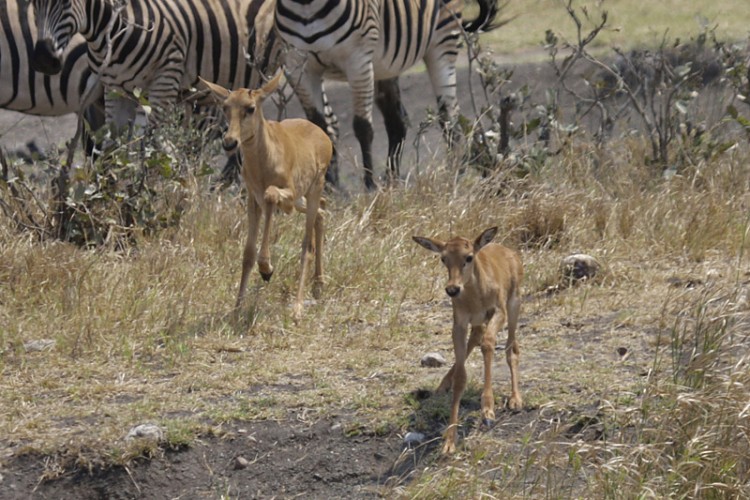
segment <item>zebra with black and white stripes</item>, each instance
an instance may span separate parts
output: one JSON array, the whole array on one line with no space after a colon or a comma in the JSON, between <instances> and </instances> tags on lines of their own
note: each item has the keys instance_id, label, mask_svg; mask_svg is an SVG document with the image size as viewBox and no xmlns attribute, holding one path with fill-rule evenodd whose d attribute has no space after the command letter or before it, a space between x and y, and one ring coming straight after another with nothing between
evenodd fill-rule
<instances>
[{"instance_id":1,"label":"zebra with black and white stripes","mask_svg":"<svg viewBox=\"0 0 750 500\"><path fill-rule=\"evenodd\" d=\"M61 71L55 75L49 75L33 70L31 62L36 36L36 27L30 15L31 5L22 0L0 0L0 108L41 116L59 116L71 113L76 113L83 108L92 129L96 129L103 125L102 92L89 66L85 40L80 35L74 37L61 57Z\"/></svg>"},{"instance_id":2,"label":"zebra with black and white stripes","mask_svg":"<svg viewBox=\"0 0 750 500\"><path fill-rule=\"evenodd\" d=\"M276 0L275 23L282 38L302 53L304 60L287 66L293 84L309 119L323 126L321 80L326 77L348 81L352 89L354 114L353 128L362 150L365 187L370 190L376 187L373 177L372 144L372 109L374 99L384 115L389 137L389 176L397 176L402 146L406 134L405 113L401 107L397 79L399 75L419 61L424 61L437 99L441 121L446 131L458 115L455 68L462 29L472 32L487 31L497 26L493 24L498 11L496 0L479 0L480 12L476 20L461 23L462 0ZM293 74L302 69L303 75ZM334 171L328 179L337 175Z\"/></svg>"},{"instance_id":3,"label":"zebra with black and white stripes","mask_svg":"<svg viewBox=\"0 0 750 500\"><path fill-rule=\"evenodd\" d=\"M257 86L261 81L261 71L273 71L279 60L278 47L272 27L272 0L31 0L36 12L38 35L33 60L39 70L53 74L60 69L60 57L77 32L86 39L92 71L99 77L104 88L106 122L118 131L128 126L135 116L139 91L146 95L153 111L148 119L151 125L160 123L166 111L190 93L200 76L209 81L231 88Z\"/></svg>"}]
</instances>

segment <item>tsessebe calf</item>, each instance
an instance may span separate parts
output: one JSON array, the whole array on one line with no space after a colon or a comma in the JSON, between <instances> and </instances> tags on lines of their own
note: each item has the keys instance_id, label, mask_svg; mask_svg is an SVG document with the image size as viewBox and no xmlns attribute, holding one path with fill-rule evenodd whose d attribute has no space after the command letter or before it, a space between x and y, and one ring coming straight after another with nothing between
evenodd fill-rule
<instances>
[{"instance_id":1,"label":"tsessebe calf","mask_svg":"<svg viewBox=\"0 0 750 500\"><path fill-rule=\"evenodd\" d=\"M497 232L497 226L483 231L473 242L458 236L446 242L414 235L413 240L428 250L441 254L442 261L448 270L449 278L445 289L452 301L454 321L452 335L456 362L439 385L438 391L446 392L452 390L451 414L442 452L446 454L455 452L459 405L466 383L465 360L476 346L481 346L484 363L484 385L481 398L482 415L485 420L494 420L494 399L492 389L491 370L497 334L508 319L508 336L505 349L507 362L510 368L512 390L508 405L513 410L522 408L522 400L519 388L518 366L520 350L516 335L520 306L520 287L523 275L523 267L519 254L499 244L491 243ZM472 332L467 341L467 331L470 324Z\"/></svg>"},{"instance_id":2,"label":"tsessebe calf","mask_svg":"<svg viewBox=\"0 0 750 500\"><path fill-rule=\"evenodd\" d=\"M318 299L323 281L322 249L323 243L323 213L324 201L322 197L325 174L333 153L332 143L325 132L311 122L303 119L289 119L279 122L265 119L262 110L262 102L276 90L284 74L280 72L262 88L256 90L242 89L232 91L200 79L223 105L229 124L222 145L228 153L240 147L243 156L242 175L248 191L248 213L249 227L243 258L242 272L236 308L242 303L249 273L257 258L259 271L264 280L269 281L273 272L269 248L273 214L276 208L290 214L294 208L306 214L306 225L302 248L299 284L294 310L295 319L300 317L303 305L303 288L307 271L309 253L315 254L315 272L313 294ZM256 244L260 221L265 214L265 220L260 253L256 254Z\"/></svg>"}]
</instances>

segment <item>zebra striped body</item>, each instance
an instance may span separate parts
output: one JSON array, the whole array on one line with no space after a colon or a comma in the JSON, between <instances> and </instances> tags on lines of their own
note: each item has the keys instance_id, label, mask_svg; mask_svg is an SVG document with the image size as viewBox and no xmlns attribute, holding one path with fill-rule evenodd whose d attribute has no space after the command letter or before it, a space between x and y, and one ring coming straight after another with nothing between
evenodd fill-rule
<instances>
[{"instance_id":1,"label":"zebra striped body","mask_svg":"<svg viewBox=\"0 0 750 500\"><path fill-rule=\"evenodd\" d=\"M30 63L36 37L36 26L34 22L30 4L22 0L0 0L0 108L41 116L58 116L77 112L82 109L91 129L96 130L104 124L102 88L98 86L94 75L89 67L85 40L80 36L75 36L62 56L61 73L51 76L34 70ZM90 153L93 149L94 144L87 138L86 150Z\"/></svg>"},{"instance_id":2,"label":"zebra striped body","mask_svg":"<svg viewBox=\"0 0 750 500\"><path fill-rule=\"evenodd\" d=\"M121 128L134 117L136 100L132 97L138 88L146 94L153 109L149 122L158 123L166 110L172 106L196 84L199 75L209 81L231 88L257 86L261 80L256 67L272 72L278 57L271 52L277 46L273 38L271 0L128 0L124 2L109 0L33 0L37 16L38 38L34 58L40 69L52 73L58 68L60 56L77 32L86 39L93 71L100 76L104 88L107 122ZM247 65L246 54L256 63ZM111 91L120 92L120 97L114 97Z\"/></svg>"},{"instance_id":3,"label":"zebra striped body","mask_svg":"<svg viewBox=\"0 0 750 500\"><path fill-rule=\"evenodd\" d=\"M393 102L398 95L397 76L421 60L425 62L444 126L454 120L458 112L455 68L462 26L460 16L463 0L276 0L275 21L282 38L301 52L303 60L290 64L292 74L295 68L304 68L304 75L290 77L309 119L320 123L322 105L321 84L323 77L347 80L352 88L354 103L354 131L361 145L365 170L365 184L368 189L374 188L371 151L372 135L372 109L377 80L385 83L376 89L386 97L383 103L376 101L384 115L389 133L389 175L397 176L400 152L406 133L404 115L399 102ZM497 13L496 0L480 0L480 14L477 20L462 25L471 32L489 28Z\"/></svg>"},{"instance_id":4,"label":"zebra striped body","mask_svg":"<svg viewBox=\"0 0 750 500\"><path fill-rule=\"evenodd\" d=\"M57 116L78 111L83 105L82 99L87 89L94 86L96 80L89 67L85 42L81 36L75 36L62 56L63 63L61 73L51 76L35 71L30 64L36 33L36 27L30 14L31 7L28 3L17 0L0 0L0 108L36 115L49 116ZM92 98L96 98L100 93L93 92Z\"/></svg>"}]
</instances>

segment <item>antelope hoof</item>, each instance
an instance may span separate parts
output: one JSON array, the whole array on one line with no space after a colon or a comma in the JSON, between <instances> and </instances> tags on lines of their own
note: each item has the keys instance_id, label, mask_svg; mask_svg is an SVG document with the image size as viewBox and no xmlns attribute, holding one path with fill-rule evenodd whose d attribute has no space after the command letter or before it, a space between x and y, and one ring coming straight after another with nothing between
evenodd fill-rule
<instances>
[{"instance_id":1,"label":"antelope hoof","mask_svg":"<svg viewBox=\"0 0 750 500\"><path fill-rule=\"evenodd\" d=\"M450 424L448 429L444 432L444 444L442 450L442 455L448 455L452 454L456 451L457 429L457 424Z\"/></svg>"},{"instance_id":2,"label":"antelope hoof","mask_svg":"<svg viewBox=\"0 0 750 500\"><path fill-rule=\"evenodd\" d=\"M456 450L455 441L446 439L441 452L444 455L452 455Z\"/></svg>"},{"instance_id":3,"label":"antelope hoof","mask_svg":"<svg viewBox=\"0 0 750 500\"><path fill-rule=\"evenodd\" d=\"M482 411L483 422L488 422L493 423L495 420L495 414L494 409L490 408L490 409Z\"/></svg>"},{"instance_id":4,"label":"antelope hoof","mask_svg":"<svg viewBox=\"0 0 750 500\"><path fill-rule=\"evenodd\" d=\"M295 302L292 307L292 320L293 320L295 324L299 323L303 315L303 304L299 302Z\"/></svg>"},{"instance_id":5,"label":"antelope hoof","mask_svg":"<svg viewBox=\"0 0 750 500\"><path fill-rule=\"evenodd\" d=\"M512 395L508 401L508 405L509 409L516 411L518 411L522 410L523 406L522 400L520 396L518 395Z\"/></svg>"},{"instance_id":6,"label":"antelope hoof","mask_svg":"<svg viewBox=\"0 0 750 500\"><path fill-rule=\"evenodd\" d=\"M321 296L323 286L323 282L316 281L313 285L312 291L313 297L317 300L319 300Z\"/></svg>"},{"instance_id":7,"label":"antelope hoof","mask_svg":"<svg viewBox=\"0 0 750 500\"><path fill-rule=\"evenodd\" d=\"M259 270L259 272L262 278L265 282L269 282L270 281L273 274L273 270L272 268L269 270Z\"/></svg>"},{"instance_id":8,"label":"antelope hoof","mask_svg":"<svg viewBox=\"0 0 750 500\"><path fill-rule=\"evenodd\" d=\"M495 420L494 418L490 418L484 417L482 420L482 425L486 428L491 428L494 426Z\"/></svg>"}]
</instances>

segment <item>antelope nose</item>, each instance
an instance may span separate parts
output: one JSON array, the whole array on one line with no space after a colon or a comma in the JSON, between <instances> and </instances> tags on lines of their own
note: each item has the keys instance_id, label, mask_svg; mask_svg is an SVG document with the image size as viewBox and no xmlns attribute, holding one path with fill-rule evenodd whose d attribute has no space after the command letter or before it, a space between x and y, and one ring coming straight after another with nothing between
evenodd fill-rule
<instances>
[{"instance_id":1,"label":"antelope nose","mask_svg":"<svg viewBox=\"0 0 750 500\"><path fill-rule=\"evenodd\" d=\"M223 143L223 147L225 151L230 152L236 149L238 144L237 140L228 138L224 138Z\"/></svg>"},{"instance_id":2,"label":"antelope nose","mask_svg":"<svg viewBox=\"0 0 750 500\"><path fill-rule=\"evenodd\" d=\"M458 295L460 291L460 287L455 285L450 285L445 288L446 292L450 297L454 297Z\"/></svg>"}]
</instances>

